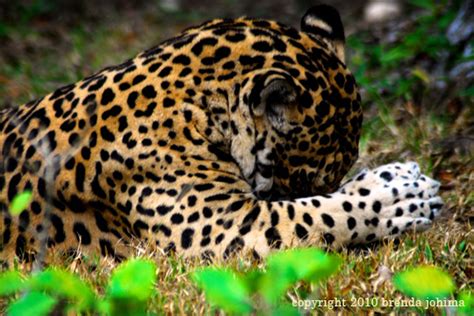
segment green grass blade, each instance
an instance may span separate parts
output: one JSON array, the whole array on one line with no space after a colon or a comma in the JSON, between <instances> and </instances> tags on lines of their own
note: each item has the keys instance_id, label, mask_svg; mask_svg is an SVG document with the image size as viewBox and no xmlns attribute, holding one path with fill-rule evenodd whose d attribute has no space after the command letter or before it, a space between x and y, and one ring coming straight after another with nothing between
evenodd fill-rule
<instances>
[{"instance_id":1,"label":"green grass blade","mask_svg":"<svg viewBox=\"0 0 474 316\"><path fill-rule=\"evenodd\" d=\"M194 272L193 277L194 280L200 288L204 290L206 297L212 305L215 305L230 313L248 313L253 309L249 303L249 291L245 284L245 282L231 271L217 268L207 268Z\"/></svg>"},{"instance_id":2,"label":"green grass blade","mask_svg":"<svg viewBox=\"0 0 474 316\"><path fill-rule=\"evenodd\" d=\"M57 302L57 300L47 294L33 291L34 292L30 292L21 298L10 305L7 310L7 316L38 316L49 315L53 309Z\"/></svg>"}]
</instances>

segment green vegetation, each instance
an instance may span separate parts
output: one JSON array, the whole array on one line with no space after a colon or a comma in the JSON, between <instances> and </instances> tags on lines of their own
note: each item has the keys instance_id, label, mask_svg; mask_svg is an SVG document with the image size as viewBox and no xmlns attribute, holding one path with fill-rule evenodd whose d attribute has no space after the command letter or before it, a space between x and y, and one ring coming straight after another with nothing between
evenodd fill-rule
<instances>
[{"instance_id":1,"label":"green vegetation","mask_svg":"<svg viewBox=\"0 0 474 316\"><path fill-rule=\"evenodd\" d=\"M154 287L156 266L152 261L141 259L130 259L116 268L112 274L108 283L104 297L99 297L87 283L71 272L60 268L52 267L38 273L25 277L18 271L7 271L0 275L0 296L18 296L17 300L11 302L7 309L7 313L12 316L39 315L48 315L54 312L67 314L74 313L98 313L102 315L147 315L147 302L155 293Z\"/></svg>"},{"instance_id":2,"label":"green vegetation","mask_svg":"<svg viewBox=\"0 0 474 316\"><path fill-rule=\"evenodd\" d=\"M376 33L367 31L357 32L348 38L347 43L350 54L349 64L362 90L365 113L365 120L361 143L363 150L373 140L390 138L417 155L427 154L424 141L433 143L452 134L459 134L460 128L453 129L456 120L463 116L470 122L474 114L468 105L473 103L474 93L472 86L472 79L468 80L461 75L455 76L449 72L465 63L474 61L474 53L466 54L467 47L474 47L473 37L461 43L451 43L447 36L447 32L461 5L461 1L416 0L410 1L417 10L415 14L402 21L400 27L392 23L388 31ZM433 167L432 158L425 156L420 163L430 171ZM382 147L393 148L394 144L385 141ZM400 129L406 129L412 137L403 137L404 132Z\"/></svg>"},{"instance_id":3,"label":"green vegetation","mask_svg":"<svg viewBox=\"0 0 474 316\"><path fill-rule=\"evenodd\" d=\"M438 298L445 298L450 296L453 292L455 287L454 283L449 275L440 269L433 266L424 266L398 273L394 278L394 284L396 288L410 296L420 299L425 299L432 300Z\"/></svg>"},{"instance_id":4,"label":"green vegetation","mask_svg":"<svg viewBox=\"0 0 474 316\"><path fill-rule=\"evenodd\" d=\"M317 285L337 271L342 261L338 257L313 248L288 250L268 256L265 272L259 270L250 270L244 274L238 275L226 268L205 268L194 273L194 281L205 291L207 299L214 305L230 313L249 313L253 311L258 311L266 314L283 315L293 315L298 314L298 310L292 306L288 300L281 299L288 289L301 281ZM304 290L298 294L306 298L317 294L317 286L309 293Z\"/></svg>"},{"instance_id":5,"label":"green vegetation","mask_svg":"<svg viewBox=\"0 0 474 316\"><path fill-rule=\"evenodd\" d=\"M455 290L455 286L453 280L446 272L439 268L434 266L419 266L396 274L393 278L393 282L396 289L407 295L412 297L422 302L421 306L426 309L429 306L438 306L447 310L449 308L461 315L472 315L474 311L473 291L461 291L457 300L452 300L452 295ZM418 311L422 314L422 308Z\"/></svg>"},{"instance_id":6,"label":"green vegetation","mask_svg":"<svg viewBox=\"0 0 474 316\"><path fill-rule=\"evenodd\" d=\"M190 270L192 282L204 292L211 309L221 309L230 314L289 315L299 315L306 309L316 306L316 301L323 305L335 299L322 298L320 288L329 277L339 271L343 262L342 257L314 248L301 248L277 252L269 256L264 267L253 268L234 271L228 266L223 268L218 265ZM89 283L85 281L77 274L55 265L38 272L34 272L26 276L16 269L0 273L0 297L8 297L7 314L11 316L48 315L55 313L78 314L123 315L144 315L155 314L149 307L153 298L156 305L159 301L156 280L157 265L148 259L135 258L127 260L115 268L105 286L105 295L97 295ZM462 315L471 315L474 311L473 293L469 290L459 291L457 300L452 299L456 287L450 275L435 266L419 266L395 274L392 279L393 286L402 293L417 300L415 305L409 307L420 313L429 308L454 308ZM349 302L344 298L340 307L369 307L375 308L388 304L389 300L375 298L363 300L352 297ZM15 196L11 204L10 213L17 217L28 205L31 199L31 192L26 191ZM419 247L426 261L433 261L433 253L428 243L424 248ZM463 240L457 247L462 254L467 250ZM355 262L349 262L349 269L353 268ZM374 273L366 266L364 270L368 273Z\"/></svg>"},{"instance_id":7,"label":"green vegetation","mask_svg":"<svg viewBox=\"0 0 474 316\"><path fill-rule=\"evenodd\" d=\"M407 21L406 30L396 28L390 31L391 40L384 42L375 42L367 32L358 33L348 38L348 46L353 54L350 64L359 85L369 93L366 102L382 102L386 104L394 102L400 99L406 101L420 99L427 93L432 84L436 81L448 84L450 79L443 73L430 73L430 68L436 63L445 70L451 69L460 63L469 60L474 60L474 56L463 56L462 46L451 43L446 35L448 28L453 21L460 6L460 0L457 5L449 5L448 1L418 0L411 3L424 9L413 19ZM471 89L456 91L457 96L474 96ZM469 43L474 44L472 38Z\"/></svg>"},{"instance_id":8,"label":"green vegetation","mask_svg":"<svg viewBox=\"0 0 474 316\"><path fill-rule=\"evenodd\" d=\"M283 251L269 256L265 269L251 269L243 273L238 273L228 268L208 267L199 269L191 274L196 285L203 290L212 309L221 309L230 314L287 315L299 315L315 302L326 302L320 298L319 286L333 274L338 271L342 261L339 257L314 248L307 248ZM8 315L48 315L54 312L59 313L114 315L142 315L155 314L148 311L150 299L159 295L154 285L156 277L156 266L152 261L141 259L130 259L117 267L112 273L103 297L96 295L90 285L71 272L60 268L52 267L25 278L17 269L0 274L0 296L17 297L8 304L7 311ZM456 301L451 298L455 288L452 278L442 270L433 266L421 266L395 274L393 280L395 288L418 301L411 308L421 313L429 307L440 309L450 307L460 314L471 315L474 311L473 292L461 290ZM344 302L343 306L362 304L355 298ZM380 304L388 304L375 299L367 301L375 307ZM298 289L295 296L289 296L290 288Z\"/></svg>"},{"instance_id":9,"label":"green vegetation","mask_svg":"<svg viewBox=\"0 0 474 316\"><path fill-rule=\"evenodd\" d=\"M389 27L387 33L375 36L366 30L358 30L348 40L348 62L362 90L365 115L359 163L353 168L371 167L396 160L413 160L420 163L422 170L442 182L441 192L446 205L441 219L435 223L432 229L422 234L407 234L398 241L388 241L372 247L339 250L337 258L315 249L277 253L264 262L258 262L248 253L224 262L217 260L210 268L203 268L207 261L163 255L146 248L137 248L137 258L118 266L107 259L84 256L66 259L55 252L47 255L52 268L31 274L32 265L15 263L14 269L0 274L0 314L25 315L65 311L73 313L114 315L120 312L158 314L208 314L219 309L234 313L252 311L258 313L290 314L295 312L291 302L301 300L332 301L337 298L347 300L347 307L332 307L338 311L348 312L443 313L443 307L418 307L382 306L381 301L402 302L412 296L423 300L427 297L446 297L465 302L457 311L472 316L474 307L473 282L474 260L472 256L474 249L472 223L474 216L474 161L472 136L474 123L474 93L472 81L448 75L451 69L474 59L473 55L465 55L463 47L474 43L451 44L446 36L446 30L455 17L462 1L413 0L403 28ZM169 36L198 19L195 14L181 12L178 22L164 19L162 12L143 9L136 17L124 18L111 11L109 18L98 21L92 19L66 25L57 20L48 24L44 17L59 11L54 1L32 1L34 7L23 7L12 21L0 20L0 93L0 104L26 102L92 73L110 64L116 64ZM26 191L10 204L12 214L19 215L30 200ZM440 290L434 296L421 293L418 284L428 284L427 290ZM324 313L333 310L328 306L315 305L314 312ZM433 274L441 281L433 285Z\"/></svg>"}]
</instances>

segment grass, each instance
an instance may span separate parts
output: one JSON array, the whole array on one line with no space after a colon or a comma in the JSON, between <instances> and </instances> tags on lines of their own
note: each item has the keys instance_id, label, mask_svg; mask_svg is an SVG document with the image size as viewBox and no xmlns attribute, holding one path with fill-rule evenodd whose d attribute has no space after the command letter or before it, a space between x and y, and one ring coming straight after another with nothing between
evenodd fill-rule
<instances>
[{"instance_id":1,"label":"grass","mask_svg":"<svg viewBox=\"0 0 474 316\"><path fill-rule=\"evenodd\" d=\"M472 140L462 141L474 127L474 110L472 94L457 96L452 101L444 99L442 107L424 107L413 97L414 89L413 81L401 83L405 91L391 90L387 96L377 91L376 81L398 71L390 64L367 66L363 55L353 54L352 67L365 91L365 113L360 158L353 170L364 167L373 167L396 160L402 161L413 160L419 163L423 172L441 181L441 194L446 204L441 218L435 222L432 229L422 234L408 234L396 241L383 242L373 247L337 250L344 262L341 271L318 290L318 300L346 299L348 305L342 310L348 314L361 311L396 312L418 311L414 309L386 307L370 303L408 299L395 290L390 279L392 273L420 264L432 264L442 268L452 275L459 290L472 289L474 285L474 233L472 222L474 215L474 160ZM2 51L0 57L0 103L25 102L47 93L64 84L73 82L107 65L118 63L177 31L187 18L197 19L196 15L184 15L174 24L167 28L153 16L142 12L146 20L133 19L135 29L125 22L117 24L108 19L106 23L90 25L78 25L48 34L45 28L32 29L25 26L35 18L30 16L18 27L0 25L0 30L8 30L9 45L18 53L14 58ZM184 259L140 249L136 253L141 257L152 257L158 264L157 294L150 303L148 311L159 314L209 314L214 311L191 280L190 274L205 263L197 259ZM98 293L103 293L111 270L116 265L112 261L101 258L64 259L51 254L51 262L75 272L88 281ZM245 254L225 262L218 262L242 272L264 264ZM310 285L301 283L288 291L286 299L302 298L311 291ZM359 42L355 48L369 51L371 47ZM0 302L0 314L4 313L7 302ZM29 272L30 266L19 265L20 270ZM317 307L318 312L328 311L328 307ZM423 85L424 90L434 89L428 85ZM408 67L416 67L408 61ZM431 309L434 314L440 310ZM449 102L461 102L456 105Z\"/></svg>"}]
</instances>

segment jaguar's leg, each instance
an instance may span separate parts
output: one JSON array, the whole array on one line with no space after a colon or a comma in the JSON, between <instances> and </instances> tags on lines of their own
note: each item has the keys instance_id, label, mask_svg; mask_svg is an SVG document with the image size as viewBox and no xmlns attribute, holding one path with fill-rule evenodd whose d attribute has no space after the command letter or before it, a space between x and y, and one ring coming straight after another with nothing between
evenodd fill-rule
<instances>
[{"instance_id":1,"label":"jaguar's leg","mask_svg":"<svg viewBox=\"0 0 474 316\"><path fill-rule=\"evenodd\" d=\"M322 240L330 244L340 245L370 242L389 236L396 236L408 230L423 231L431 225L433 219L439 214L443 204L441 198L436 195L440 184L420 173L417 165L409 164L389 165L359 174L354 180L347 183L337 192L327 195L302 198L290 201L269 202L255 199L247 195L229 195L228 199L215 204L209 202L205 207L213 214L207 227L202 228L202 239L193 242L201 245L199 251L225 256L239 248L248 248L260 255L265 255L272 247L295 246L302 244L317 244Z\"/></svg>"}]
</instances>

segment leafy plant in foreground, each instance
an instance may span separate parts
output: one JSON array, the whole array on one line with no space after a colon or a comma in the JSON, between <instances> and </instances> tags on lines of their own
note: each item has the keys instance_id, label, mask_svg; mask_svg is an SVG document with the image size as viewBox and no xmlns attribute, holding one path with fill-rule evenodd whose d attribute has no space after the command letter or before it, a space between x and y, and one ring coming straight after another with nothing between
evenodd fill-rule
<instances>
[{"instance_id":1,"label":"leafy plant in foreground","mask_svg":"<svg viewBox=\"0 0 474 316\"><path fill-rule=\"evenodd\" d=\"M108 283L105 297L98 297L89 285L72 272L55 267L51 267L26 277L17 271L7 271L0 274L0 296L12 296L21 293L19 299L10 303L7 309L8 314L14 316L47 315L54 311L66 313L98 312L104 315L146 315L148 300L156 293L154 289L156 266L152 261L140 259L131 259L118 266L113 272ZM17 216L25 210L30 204L32 197L32 191L25 191L16 195L10 204L9 209L11 215Z\"/></svg>"},{"instance_id":2,"label":"leafy plant in foreground","mask_svg":"<svg viewBox=\"0 0 474 316\"><path fill-rule=\"evenodd\" d=\"M156 265L151 261L139 259L127 261L116 269L113 273L107 287L106 295L106 299L102 304L102 311L110 315L146 315L147 306L147 302L156 292L154 285L155 279Z\"/></svg>"},{"instance_id":3,"label":"leafy plant in foreground","mask_svg":"<svg viewBox=\"0 0 474 316\"><path fill-rule=\"evenodd\" d=\"M317 285L337 271L341 263L341 259L339 257L314 248L294 249L273 254L268 259L265 273L259 270L252 270L243 275L224 268L209 267L196 271L193 275L194 280L200 288L204 290L207 298L211 304L228 312L241 314L255 311L278 315L299 315L298 310L280 299L288 289L299 281L303 281ZM264 304L259 304L261 300Z\"/></svg>"},{"instance_id":4,"label":"leafy plant in foreground","mask_svg":"<svg viewBox=\"0 0 474 316\"><path fill-rule=\"evenodd\" d=\"M89 285L71 272L61 269L52 267L28 277L25 277L17 271L8 271L0 274L0 296L12 296L21 293L19 299L9 304L7 311L10 316L47 315L54 311L65 313L72 313L97 312L103 315L146 315L147 303L155 291L154 287L156 266L152 261L137 259L131 259L118 266L114 271L108 283L105 297L98 297Z\"/></svg>"},{"instance_id":5,"label":"leafy plant in foreground","mask_svg":"<svg viewBox=\"0 0 474 316\"><path fill-rule=\"evenodd\" d=\"M396 288L408 295L420 299L428 299L444 298L448 297L453 293L455 286L450 276L439 268L432 266L423 266L404 271L399 273L394 276L393 281Z\"/></svg>"},{"instance_id":6,"label":"leafy plant in foreground","mask_svg":"<svg viewBox=\"0 0 474 316\"><path fill-rule=\"evenodd\" d=\"M213 304L220 307L229 312L238 313L247 313L252 311L252 307L250 298L251 290L247 285L244 278L227 269L211 268L206 268L199 271L194 274L194 279L200 288L204 289L207 299Z\"/></svg>"},{"instance_id":7,"label":"leafy plant in foreground","mask_svg":"<svg viewBox=\"0 0 474 316\"><path fill-rule=\"evenodd\" d=\"M434 266L420 266L418 267L412 268L394 275L393 280L394 286L400 291L406 295L427 302L431 300L442 300L449 299L455 291L455 285L451 277L445 272L439 268ZM469 315L474 314L474 297L472 292L468 291L463 291L458 296L458 303L459 305L457 309L460 314Z\"/></svg>"}]
</instances>

